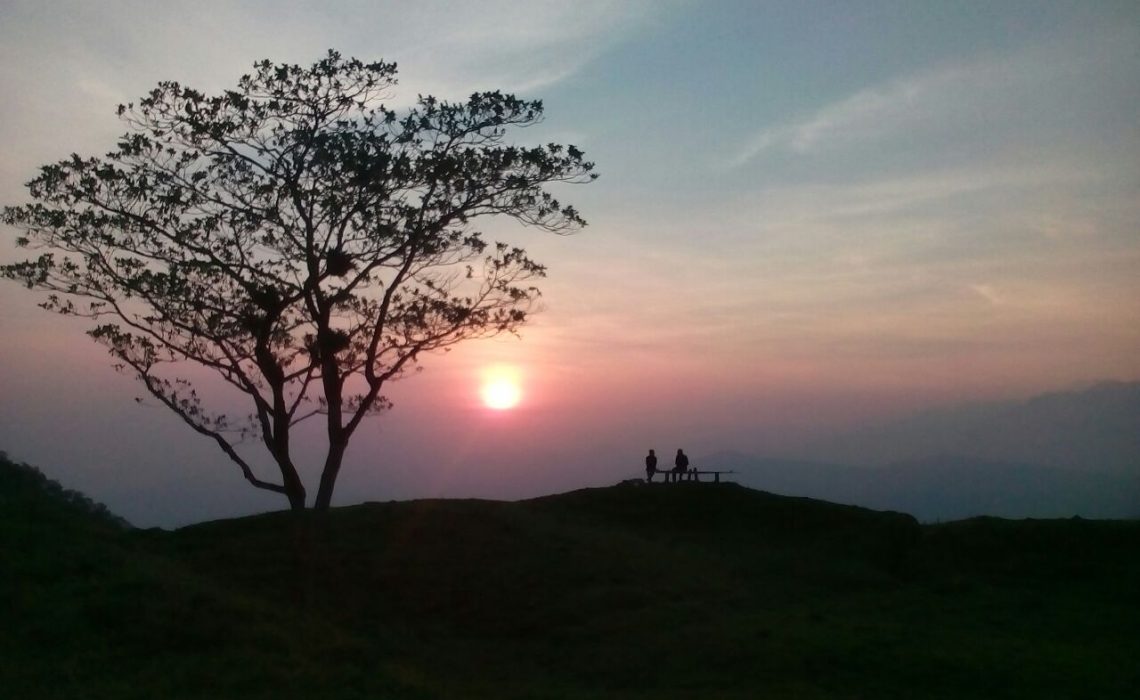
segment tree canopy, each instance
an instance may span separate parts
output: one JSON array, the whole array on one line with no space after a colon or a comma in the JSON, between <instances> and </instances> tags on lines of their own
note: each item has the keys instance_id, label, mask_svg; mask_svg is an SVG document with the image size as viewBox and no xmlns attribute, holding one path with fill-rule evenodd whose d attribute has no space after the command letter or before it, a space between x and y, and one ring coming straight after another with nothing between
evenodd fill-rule
<instances>
[{"instance_id":1,"label":"tree canopy","mask_svg":"<svg viewBox=\"0 0 1140 700\"><path fill-rule=\"evenodd\" d=\"M327 509L349 440L365 418L390 406L383 387L415 367L421 356L464 340L518 330L532 309L545 268L520 248L486 240L472 225L478 217L502 215L547 232L570 233L586 224L577 211L554 198L549 183L585 183L597 177L581 151L572 145L516 146L507 135L543 119L543 104L495 91L476 93L460 103L423 96L400 113L385 105L396 82L396 64L347 59L333 51L310 67L261 61L230 90L211 96L174 82L162 82L139 102L117 107L129 130L104 157L72 157L44 167L28 186L33 203L4 208L2 220L22 231L17 244L37 250L38 257L0 267L0 275L48 293L42 306L57 313L94 319L89 335L107 347L120 368L136 376L148 392L200 434L213 439L254 486L286 495L293 509L305 508L307 496L289 442L298 423L315 418L325 421L328 445L314 506ZM180 368L188 363L207 368L250 399L249 416L233 416L213 410ZM259 475L235 447L239 439L257 437L280 469L279 478Z\"/></svg>"}]
</instances>

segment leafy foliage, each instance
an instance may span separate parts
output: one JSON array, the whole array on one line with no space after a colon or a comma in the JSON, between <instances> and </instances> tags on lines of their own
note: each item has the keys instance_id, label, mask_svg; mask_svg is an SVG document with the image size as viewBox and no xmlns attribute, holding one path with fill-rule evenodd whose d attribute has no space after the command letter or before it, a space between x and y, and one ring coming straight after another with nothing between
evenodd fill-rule
<instances>
[{"instance_id":1,"label":"leafy foliage","mask_svg":"<svg viewBox=\"0 0 1140 700\"><path fill-rule=\"evenodd\" d=\"M327 508L347 443L363 419L390 406L382 388L415 367L420 356L471 338L516 331L532 310L545 269L522 249L486 240L471 224L478 217L503 215L548 232L569 233L586 224L575 209L556 200L545 185L591 181L593 166L574 145L517 146L508 141L508 130L540 121L543 105L498 92L476 93L460 104L423 96L401 115L383 103L395 83L396 64L345 59L333 51L309 68L262 61L231 90L211 96L173 82L160 83L146 98L117 109L130 130L106 156L94 158L73 157L45 167L28 186L35 203L4 209L3 221L24 231L19 244L43 250L39 257L0 268L0 275L49 293L44 308L97 320L90 333L158 400L198 432L215 440L255 486L283 493L297 509L306 497L290 452L290 430L303 420L323 415L330 440L316 504ZM251 400L253 411L242 419L211 410L186 375L169 369L188 362L210 369ZM259 438L281 469L281 482L260 479L233 446L249 435Z\"/></svg>"}]
</instances>

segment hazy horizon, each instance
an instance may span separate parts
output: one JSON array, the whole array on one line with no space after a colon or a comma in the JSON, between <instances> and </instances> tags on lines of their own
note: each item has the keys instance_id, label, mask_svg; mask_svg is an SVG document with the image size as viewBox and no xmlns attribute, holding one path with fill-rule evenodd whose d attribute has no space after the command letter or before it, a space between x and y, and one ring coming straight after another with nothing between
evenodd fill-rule
<instances>
[{"instance_id":1,"label":"hazy horizon","mask_svg":"<svg viewBox=\"0 0 1140 700\"><path fill-rule=\"evenodd\" d=\"M634 2L530 3L317 3L217 2L191 8L140 3L20 2L0 7L0 145L0 205L21 203L38 167L71 154L101 155L124 130L113 110L168 79L210 92L228 88L259 59L309 64L330 48L358 58L395 60L401 68L394 103L405 106L419 93L459 99L475 90L498 89L545 101L545 123L515 135L522 143L573 142L598 164L598 182L559 191L591 224L579 235L559 237L488 222L481 229L521 244L550 269L542 288L545 309L515 338L476 341L424 362L425 371L392 387L395 409L375 421L352 443L334 503L441 496L517 497L608 483L639 474L643 452L790 454L812 440L943 406L1007 400L1140 377L1140 7L1132 2L1007 2L995 7L946 3ZM283 498L251 489L219 450L161 409L135 403L141 392L83 332L85 324L39 310L36 296L6 281L0 291L0 450L105 503L137 525L173 524L284 507ZM492 365L510 365L520 378L521 402L511 410L491 411L479 399L482 376ZM0 231L0 263L23 258L6 227Z\"/></svg>"}]
</instances>

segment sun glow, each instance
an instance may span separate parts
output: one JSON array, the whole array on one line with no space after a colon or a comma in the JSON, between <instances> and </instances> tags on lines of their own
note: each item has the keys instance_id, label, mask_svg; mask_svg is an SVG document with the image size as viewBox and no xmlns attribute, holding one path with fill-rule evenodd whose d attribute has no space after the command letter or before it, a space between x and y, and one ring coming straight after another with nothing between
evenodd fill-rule
<instances>
[{"instance_id":1,"label":"sun glow","mask_svg":"<svg viewBox=\"0 0 1140 700\"><path fill-rule=\"evenodd\" d=\"M522 397L518 371L511 367L497 366L484 371L480 394L484 405L495 410L505 410L517 407Z\"/></svg>"}]
</instances>

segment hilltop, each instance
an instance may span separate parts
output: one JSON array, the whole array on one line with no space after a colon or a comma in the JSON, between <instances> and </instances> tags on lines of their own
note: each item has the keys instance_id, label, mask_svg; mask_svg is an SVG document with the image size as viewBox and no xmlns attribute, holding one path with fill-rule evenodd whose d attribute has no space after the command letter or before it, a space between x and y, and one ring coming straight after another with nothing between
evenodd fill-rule
<instances>
[{"instance_id":1,"label":"hilltop","mask_svg":"<svg viewBox=\"0 0 1140 700\"><path fill-rule=\"evenodd\" d=\"M54 697L739 698L770 697L1121 697L1140 689L1140 674L1132 670L1140 615L1132 601L1140 579L1140 522L975 520L921 527L911 516L762 493L731 484L630 486L583 490L520 502L453 500L371 503L320 513L273 513L167 531L129 529L89 509L70 509L62 520L26 503L59 498L41 489L13 489L4 478L1 544L6 554L0 594L6 605L0 683L17 696Z\"/></svg>"}]
</instances>

